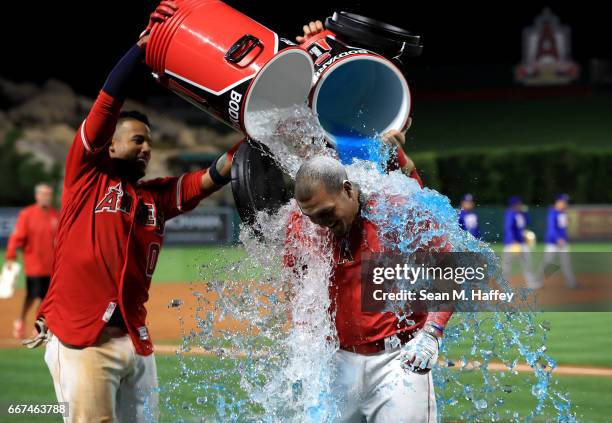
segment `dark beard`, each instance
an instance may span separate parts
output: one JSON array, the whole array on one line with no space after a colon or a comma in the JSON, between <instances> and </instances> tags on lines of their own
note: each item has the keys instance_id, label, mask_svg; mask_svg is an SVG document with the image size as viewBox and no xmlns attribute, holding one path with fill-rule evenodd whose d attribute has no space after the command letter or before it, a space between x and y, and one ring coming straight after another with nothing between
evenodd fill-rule
<instances>
[{"instance_id":1,"label":"dark beard","mask_svg":"<svg viewBox=\"0 0 612 423\"><path fill-rule=\"evenodd\" d=\"M116 174L127 181L135 183L145 175L145 170L141 169L137 162L132 161L123 159L113 158L112 161L113 168Z\"/></svg>"}]
</instances>

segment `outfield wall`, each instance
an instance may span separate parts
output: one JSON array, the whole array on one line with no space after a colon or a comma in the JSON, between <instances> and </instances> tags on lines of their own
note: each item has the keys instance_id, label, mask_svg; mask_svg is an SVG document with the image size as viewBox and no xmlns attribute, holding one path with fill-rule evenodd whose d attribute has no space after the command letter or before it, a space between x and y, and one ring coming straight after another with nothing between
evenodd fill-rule
<instances>
[{"instance_id":1,"label":"outfield wall","mask_svg":"<svg viewBox=\"0 0 612 423\"><path fill-rule=\"evenodd\" d=\"M165 228L165 245L227 245L235 243L237 239L239 219L236 209L232 207L199 207L192 211L168 221ZM5 248L9 237L13 230L20 208L0 208L0 248Z\"/></svg>"},{"instance_id":2,"label":"outfield wall","mask_svg":"<svg viewBox=\"0 0 612 423\"><path fill-rule=\"evenodd\" d=\"M568 210L569 227L568 232L571 241L585 242L590 241L612 241L612 205L573 205ZM505 208L498 206L483 206L475 209L479 218L480 230L484 240L488 242L503 242L503 232ZM530 223L529 227L536 235L538 242L543 242L546 230L548 206L533 206L529 208Z\"/></svg>"},{"instance_id":3,"label":"outfield wall","mask_svg":"<svg viewBox=\"0 0 612 423\"><path fill-rule=\"evenodd\" d=\"M169 221L166 226L166 245L229 245L237 242L240 221L234 207L199 207L193 211ZM576 205L569 208L569 236L572 241L612 241L612 205ZM476 209L479 218L481 234L486 242L503 242L503 229L505 208L498 206L481 206ZM5 248L8 238L14 227L19 208L0 208L0 248ZM548 207L536 206L529 209L531 221L530 229L534 231L540 243L545 236Z\"/></svg>"}]
</instances>

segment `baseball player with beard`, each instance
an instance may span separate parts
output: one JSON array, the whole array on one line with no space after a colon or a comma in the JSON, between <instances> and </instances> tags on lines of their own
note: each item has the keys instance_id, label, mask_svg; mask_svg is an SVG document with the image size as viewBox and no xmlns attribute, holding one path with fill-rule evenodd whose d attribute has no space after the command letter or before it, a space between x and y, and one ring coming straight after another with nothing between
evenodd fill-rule
<instances>
[{"instance_id":1,"label":"baseball player with beard","mask_svg":"<svg viewBox=\"0 0 612 423\"><path fill-rule=\"evenodd\" d=\"M157 378L152 339L146 324L148 292L164 238L164 225L167 220L193 209L203 199L228 182L234 148L217 159L210 168L186 173L181 176L142 181L151 155L153 144L148 118L139 112L121 112L128 77L143 58L149 30L155 22L162 22L175 13L177 7L174 2L165 0L158 6L140 39L117 64L110 74L87 117L78 129L66 160L64 185L51 286L40 308L36 325L40 332L37 337L24 343L31 348L46 343L45 360L52 376L58 401L68 403L69 415L65 421L85 423L107 421L136 422L157 420Z\"/></svg>"}]
</instances>

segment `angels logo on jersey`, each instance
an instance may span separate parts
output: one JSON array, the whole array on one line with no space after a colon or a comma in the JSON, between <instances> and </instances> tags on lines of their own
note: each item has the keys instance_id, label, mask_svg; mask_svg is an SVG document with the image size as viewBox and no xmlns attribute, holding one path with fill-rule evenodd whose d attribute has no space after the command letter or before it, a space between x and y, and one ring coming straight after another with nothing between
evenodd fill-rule
<instances>
[{"instance_id":1,"label":"angels logo on jersey","mask_svg":"<svg viewBox=\"0 0 612 423\"><path fill-rule=\"evenodd\" d=\"M95 209L95 213L106 212L110 212L114 213L118 210L129 214L131 210L132 200L131 196L123 191L121 181L115 185L109 187L104 197L98 204Z\"/></svg>"}]
</instances>

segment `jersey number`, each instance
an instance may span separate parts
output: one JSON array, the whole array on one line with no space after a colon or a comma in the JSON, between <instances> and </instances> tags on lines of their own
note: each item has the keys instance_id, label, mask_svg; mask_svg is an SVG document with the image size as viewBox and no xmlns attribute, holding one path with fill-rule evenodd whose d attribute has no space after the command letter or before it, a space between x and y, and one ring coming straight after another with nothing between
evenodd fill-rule
<instances>
[{"instance_id":1,"label":"jersey number","mask_svg":"<svg viewBox=\"0 0 612 423\"><path fill-rule=\"evenodd\" d=\"M146 272L146 276L150 278L152 277L157 263L161 247L159 243L151 243L148 248Z\"/></svg>"}]
</instances>

